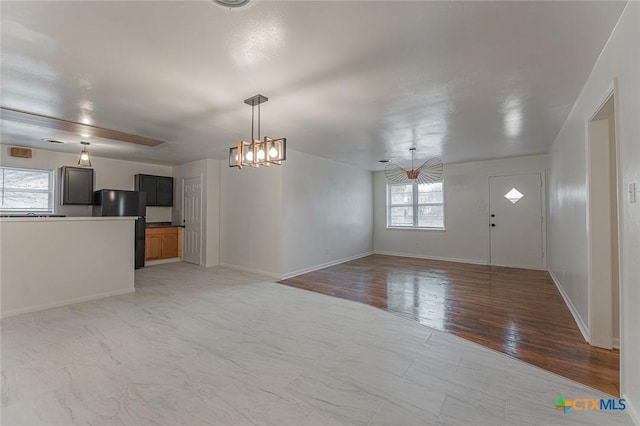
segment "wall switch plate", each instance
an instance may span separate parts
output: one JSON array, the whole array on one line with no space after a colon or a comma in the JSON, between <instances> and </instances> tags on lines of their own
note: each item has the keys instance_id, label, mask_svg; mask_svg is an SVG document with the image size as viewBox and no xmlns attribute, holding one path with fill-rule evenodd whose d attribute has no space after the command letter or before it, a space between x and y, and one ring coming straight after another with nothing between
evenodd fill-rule
<instances>
[{"instance_id":1,"label":"wall switch plate","mask_svg":"<svg viewBox=\"0 0 640 426\"><path fill-rule=\"evenodd\" d=\"M632 203L636 203L636 184L634 183L630 183L629 186L629 202Z\"/></svg>"}]
</instances>

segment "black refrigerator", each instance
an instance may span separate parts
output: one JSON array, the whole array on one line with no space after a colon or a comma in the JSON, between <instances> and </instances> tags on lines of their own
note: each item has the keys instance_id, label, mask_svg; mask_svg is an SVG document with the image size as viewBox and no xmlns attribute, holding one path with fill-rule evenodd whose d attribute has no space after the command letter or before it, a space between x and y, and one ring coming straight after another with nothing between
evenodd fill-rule
<instances>
[{"instance_id":1,"label":"black refrigerator","mask_svg":"<svg viewBox=\"0 0 640 426\"><path fill-rule=\"evenodd\" d=\"M146 192L102 189L94 192L93 201L93 216L136 216L134 241L135 253L135 269L143 267L145 262L146 198Z\"/></svg>"}]
</instances>

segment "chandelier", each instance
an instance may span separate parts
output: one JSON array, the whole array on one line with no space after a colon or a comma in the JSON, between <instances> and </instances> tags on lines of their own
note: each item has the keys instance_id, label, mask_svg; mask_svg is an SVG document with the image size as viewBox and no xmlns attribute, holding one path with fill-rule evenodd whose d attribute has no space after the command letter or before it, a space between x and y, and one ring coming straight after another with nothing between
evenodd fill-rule
<instances>
[{"instance_id":1,"label":"chandelier","mask_svg":"<svg viewBox=\"0 0 640 426\"><path fill-rule=\"evenodd\" d=\"M432 157L428 158L418 167L414 169L414 156L416 148L410 148L411 154L411 169L408 170L388 160L381 160L380 163L386 163L384 172L386 177L392 182L403 183L410 183L415 182L421 184L437 182L441 178L443 170L443 164L439 157Z\"/></svg>"},{"instance_id":2,"label":"chandelier","mask_svg":"<svg viewBox=\"0 0 640 426\"><path fill-rule=\"evenodd\" d=\"M268 98L259 94L243 101L252 107L252 121L251 142L240 141L237 145L229 149L229 167L237 167L240 169L245 166L257 168L261 166L269 166L272 164L281 165L282 161L286 160L286 138L274 139L266 136L262 140L260 134L260 104L268 101ZM257 138L254 137L255 121L255 111L257 105Z\"/></svg>"}]
</instances>

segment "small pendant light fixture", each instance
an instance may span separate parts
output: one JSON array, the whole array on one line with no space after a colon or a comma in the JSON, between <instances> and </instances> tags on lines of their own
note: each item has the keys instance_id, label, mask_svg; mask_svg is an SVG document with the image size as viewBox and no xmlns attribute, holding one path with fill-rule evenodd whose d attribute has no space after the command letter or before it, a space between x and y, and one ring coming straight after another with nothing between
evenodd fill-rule
<instances>
[{"instance_id":1,"label":"small pendant light fixture","mask_svg":"<svg viewBox=\"0 0 640 426\"><path fill-rule=\"evenodd\" d=\"M240 141L236 146L229 149L229 167L237 167L240 169L244 166L248 166L256 168L263 166L269 166L272 164L281 165L282 161L286 160L286 138L274 139L266 136L261 141L260 130L260 104L268 101L268 98L259 94L245 100L244 102L252 107L252 129L251 142ZM255 113L256 105L258 108L257 133L257 138L254 137L255 121Z\"/></svg>"},{"instance_id":2,"label":"small pendant light fixture","mask_svg":"<svg viewBox=\"0 0 640 426\"><path fill-rule=\"evenodd\" d=\"M78 166L81 167L90 167L93 165L92 164L89 151L87 147L91 144L90 143L81 141L83 142L80 142L83 146L78 162Z\"/></svg>"}]
</instances>

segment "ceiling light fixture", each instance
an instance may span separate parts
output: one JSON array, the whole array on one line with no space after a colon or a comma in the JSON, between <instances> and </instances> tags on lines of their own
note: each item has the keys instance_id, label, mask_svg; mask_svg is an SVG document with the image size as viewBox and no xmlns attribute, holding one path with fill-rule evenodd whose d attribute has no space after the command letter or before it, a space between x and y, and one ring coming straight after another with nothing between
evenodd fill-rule
<instances>
[{"instance_id":1,"label":"ceiling light fixture","mask_svg":"<svg viewBox=\"0 0 640 426\"><path fill-rule=\"evenodd\" d=\"M238 8L246 6L252 1L250 0L213 0L214 2L215 3L225 7L232 8Z\"/></svg>"},{"instance_id":2,"label":"ceiling light fixture","mask_svg":"<svg viewBox=\"0 0 640 426\"><path fill-rule=\"evenodd\" d=\"M286 138L273 139L266 136L261 141L260 130L260 104L268 101L268 98L259 94L243 101L252 107L252 121L251 142L240 141L236 146L229 149L229 167L237 167L240 169L245 166L255 167L268 166L272 164L281 165L282 161L286 160ZM255 113L256 105L258 110L257 129L257 138L254 138L255 120Z\"/></svg>"},{"instance_id":3,"label":"ceiling light fixture","mask_svg":"<svg viewBox=\"0 0 640 426\"><path fill-rule=\"evenodd\" d=\"M416 148L410 148L411 154L411 169L408 170L388 160L379 161L386 163L384 172L386 176L390 181L398 183L411 183L415 182L421 184L437 182L441 178L443 170L443 164L439 157L431 157L422 163L418 168L414 168L414 157Z\"/></svg>"},{"instance_id":4,"label":"ceiling light fixture","mask_svg":"<svg viewBox=\"0 0 640 426\"><path fill-rule=\"evenodd\" d=\"M78 166L81 167L91 167L92 165L90 154L87 147L91 144L87 142L80 142L83 146L78 162Z\"/></svg>"}]
</instances>

